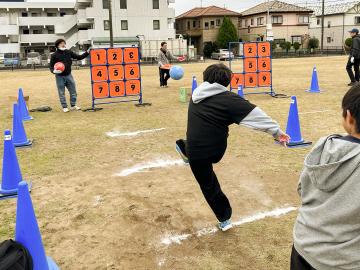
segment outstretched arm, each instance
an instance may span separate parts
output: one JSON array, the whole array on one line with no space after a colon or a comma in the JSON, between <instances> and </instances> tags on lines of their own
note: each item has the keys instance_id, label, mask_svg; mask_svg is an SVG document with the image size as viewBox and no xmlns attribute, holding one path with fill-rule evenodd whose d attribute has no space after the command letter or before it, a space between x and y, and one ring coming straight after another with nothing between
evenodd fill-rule
<instances>
[{"instance_id":1,"label":"outstretched arm","mask_svg":"<svg viewBox=\"0 0 360 270\"><path fill-rule=\"evenodd\" d=\"M82 60L86 58L89 54L89 52L87 51L84 53L80 55L77 54L71 51L71 55L72 59L78 60Z\"/></svg>"}]
</instances>

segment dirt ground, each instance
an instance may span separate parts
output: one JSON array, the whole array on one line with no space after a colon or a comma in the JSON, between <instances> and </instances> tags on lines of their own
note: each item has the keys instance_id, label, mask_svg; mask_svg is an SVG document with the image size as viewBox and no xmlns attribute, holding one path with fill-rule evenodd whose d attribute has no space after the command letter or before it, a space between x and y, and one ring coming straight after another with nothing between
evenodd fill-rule
<instances>
[{"instance_id":1,"label":"dirt ground","mask_svg":"<svg viewBox=\"0 0 360 270\"><path fill-rule=\"evenodd\" d=\"M65 115L60 110L53 76L47 71L0 72L1 97L0 102L0 131L11 127L9 96L14 96L20 86L30 98L30 107L49 105L55 110L48 113L33 113L35 120L25 123L28 136L36 140L32 148L17 151L24 178L33 182L32 197L47 253L64 269L230 269L265 270L288 269L292 238L292 230L296 212L276 218L268 218L236 227L227 233L217 233L200 237L192 237L179 244L165 245L160 242L162 238L170 234L196 233L200 229L213 226L216 222L187 166L176 166L154 169L122 177L114 175L134 165L158 159L175 160L179 158L174 150L174 141L186 135L187 104L179 103L179 86L191 87L191 77L196 74L201 82L201 72L212 62L184 65L185 77L180 81L170 81L171 88L164 89L158 88L158 69L153 66L143 67L144 102L152 102L152 107L137 108L132 104L103 105L104 110L99 112L73 112ZM234 125L230 131L228 150L223 160L215 168L224 191L228 196L233 207L233 220L282 207L300 205L296 191L297 183L304 158L311 148L284 149L274 144L272 138L267 135ZM332 133L342 133L340 107L342 97L347 89L346 58L341 57L290 59L273 60L274 85L277 92L297 96L304 139L315 141L322 136ZM262 95L252 95L247 98L262 108L285 128L290 103L290 99L277 99ZM14 231L16 200L0 201L0 241L13 237ZM89 107L91 103L90 78L89 69L73 71L78 86L79 106ZM130 132L164 127L162 131L131 137L108 138L106 131ZM315 63L318 69L320 85L325 92L321 94L304 93L310 86L312 69Z\"/></svg>"}]
</instances>

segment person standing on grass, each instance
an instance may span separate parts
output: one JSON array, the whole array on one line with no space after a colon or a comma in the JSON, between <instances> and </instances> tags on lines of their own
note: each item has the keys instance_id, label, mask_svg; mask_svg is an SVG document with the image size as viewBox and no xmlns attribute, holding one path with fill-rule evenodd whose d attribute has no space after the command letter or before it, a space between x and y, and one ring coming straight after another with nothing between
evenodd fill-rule
<instances>
[{"instance_id":1,"label":"person standing on grass","mask_svg":"<svg viewBox=\"0 0 360 270\"><path fill-rule=\"evenodd\" d=\"M295 223L293 235L294 241L291 258L291 270L360 270L360 264L360 85L356 84L344 96L342 103L343 126L347 135L332 135L320 139L305 159L304 166L298 185L298 192L301 198L301 206Z\"/></svg>"},{"instance_id":2,"label":"person standing on grass","mask_svg":"<svg viewBox=\"0 0 360 270\"><path fill-rule=\"evenodd\" d=\"M183 61L185 60L184 57L174 57L171 52L167 49L167 43L162 41L160 51L158 55L158 61L160 80L160 87L164 87L166 88L168 87L167 82L170 77L170 60L174 60Z\"/></svg>"},{"instance_id":3,"label":"person standing on grass","mask_svg":"<svg viewBox=\"0 0 360 270\"><path fill-rule=\"evenodd\" d=\"M204 83L194 90L189 106L188 113L187 138L186 140L181 139L176 142L176 149L185 162L190 164L191 169L199 185L206 200L213 211L219 222L218 226L220 230L225 231L231 228L232 224L230 220L232 213L232 209L228 199L221 189L219 182L213 168L213 164L220 162L227 148L227 140L229 133L229 126L233 124L237 124L268 133L284 145L289 142L290 138L280 128L278 124L274 121L262 110L236 94L227 89L231 81L232 76L232 72L229 68L222 64L216 64L208 67L203 74Z\"/></svg>"},{"instance_id":4,"label":"person standing on grass","mask_svg":"<svg viewBox=\"0 0 360 270\"><path fill-rule=\"evenodd\" d=\"M58 92L61 105L65 113L69 112L69 111L65 95L65 87L67 88L70 94L70 100L71 110L81 110L81 108L76 105L77 99L76 85L73 77L71 73L72 60L83 60L89 55L90 47L86 52L81 55L79 55L66 48L66 41L63 39L59 39L55 42L56 52L52 53L49 67L51 72L55 75ZM65 67L64 71L54 69L54 65L59 62L63 63Z\"/></svg>"},{"instance_id":5,"label":"person standing on grass","mask_svg":"<svg viewBox=\"0 0 360 270\"><path fill-rule=\"evenodd\" d=\"M346 68L347 71L350 79L350 84L349 82L348 86L352 86L360 81L360 70L359 72L360 67L360 41L359 30L357 29L353 29L349 32L352 38L352 44L348 61ZM354 74L352 69L353 69L354 67L355 74Z\"/></svg>"}]
</instances>

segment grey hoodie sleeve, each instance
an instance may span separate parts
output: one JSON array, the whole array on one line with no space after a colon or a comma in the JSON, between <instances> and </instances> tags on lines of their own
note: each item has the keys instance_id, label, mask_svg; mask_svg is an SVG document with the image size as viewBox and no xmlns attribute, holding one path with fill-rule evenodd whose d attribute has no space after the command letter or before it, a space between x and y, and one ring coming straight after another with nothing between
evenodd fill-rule
<instances>
[{"instance_id":1,"label":"grey hoodie sleeve","mask_svg":"<svg viewBox=\"0 0 360 270\"><path fill-rule=\"evenodd\" d=\"M253 129L257 130L262 131L271 135L275 138L283 134L285 134L280 128L277 122L273 120L263 111L259 108L257 107L251 111L240 123L240 125Z\"/></svg>"}]
</instances>

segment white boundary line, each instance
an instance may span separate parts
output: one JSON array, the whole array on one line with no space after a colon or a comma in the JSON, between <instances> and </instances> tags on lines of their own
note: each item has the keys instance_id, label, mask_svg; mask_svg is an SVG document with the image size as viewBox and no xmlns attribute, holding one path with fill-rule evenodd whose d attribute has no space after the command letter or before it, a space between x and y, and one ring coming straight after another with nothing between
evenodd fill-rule
<instances>
[{"instance_id":1,"label":"white boundary line","mask_svg":"<svg viewBox=\"0 0 360 270\"><path fill-rule=\"evenodd\" d=\"M249 216L241 218L238 222L233 222L233 226L239 226L243 224L249 223L260 220L270 217L279 217L283 215L285 215L298 209L294 207L288 207L284 208L278 208L268 212L262 212ZM171 235L164 237L161 240L161 244L166 245L164 246L169 246L173 244L180 244L185 240L186 240L195 236L199 237L216 233L219 229L216 227L207 227L209 228L204 228L200 230L193 234L189 234Z\"/></svg>"},{"instance_id":2,"label":"white boundary line","mask_svg":"<svg viewBox=\"0 0 360 270\"><path fill-rule=\"evenodd\" d=\"M116 137L131 136L136 136L140 134L147 133L151 133L159 131L165 130L165 128L157 128L159 129L142 130L137 131L133 132L126 132L122 133L118 131L114 131L106 132L106 134L108 137L112 137L112 138Z\"/></svg>"}]
</instances>

